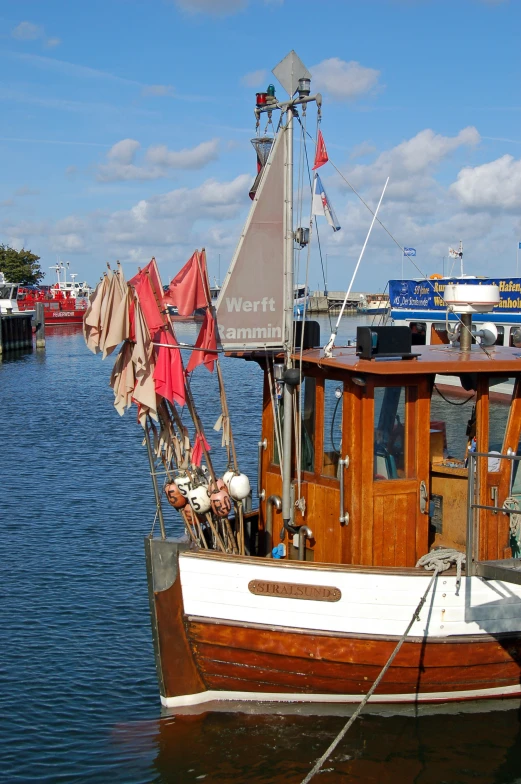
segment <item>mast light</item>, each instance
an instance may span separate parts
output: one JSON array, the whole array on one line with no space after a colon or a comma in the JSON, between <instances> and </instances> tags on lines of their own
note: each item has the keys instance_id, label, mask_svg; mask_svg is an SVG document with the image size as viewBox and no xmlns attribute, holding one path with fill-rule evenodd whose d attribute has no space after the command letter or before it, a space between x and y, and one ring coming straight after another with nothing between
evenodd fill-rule
<instances>
[{"instance_id":1,"label":"mast light","mask_svg":"<svg viewBox=\"0 0 521 784\"><path fill-rule=\"evenodd\" d=\"M298 89L299 97L305 97L310 95L311 88L310 79L306 77L303 77L299 79L298 85Z\"/></svg>"}]
</instances>

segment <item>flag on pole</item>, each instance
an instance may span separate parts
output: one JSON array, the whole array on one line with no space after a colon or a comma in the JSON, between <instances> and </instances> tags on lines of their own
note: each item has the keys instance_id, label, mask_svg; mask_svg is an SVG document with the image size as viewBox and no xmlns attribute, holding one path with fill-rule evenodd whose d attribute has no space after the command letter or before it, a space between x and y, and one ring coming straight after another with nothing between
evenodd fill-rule
<instances>
[{"instance_id":1,"label":"flag on pole","mask_svg":"<svg viewBox=\"0 0 521 784\"><path fill-rule=\"evenodd\" d=\"M415 257L416 255L416 249L411 247L404 247L403 250L403 254L404 256Z\"/></svg>"},{"instance_id":2,"label":"flag on pole","mask_svg":"<svg viewBox=\"0 0 521 784\"><path fill-rule=\"evenodd\" d=\"M454 258L454 259L458 258L462 258L463 253L461 252L463 251L457 251L452 248L449 247L449 249L448 254L450 258Z\"/></svg>"},{"instance_id":3,"label":"flag on pole","mask_svg":"<svg viewBox=\"0 0 521 784\"><path fill-rule=\"evenodd\" d=\"M320 178L318 174L315 174L314 187L313 191L312 212L313 215L321 215L325 216L330 226L336 231L340 230L340 226L337 218L326 194Z\"/></svg>"},{"instance_id":4,"label":"flag on pole","mask_svg":"<svg viewBox=\"0 0 521 784\"><path fill-rule=\"evenodd\" d=\"M189 260L175 277L170 281L169 288L163 297L163 304L177 307L178 314L182 316L189 316L196 310L208 304L203 279L205 272L205 261L202 253L196 250Z\"/></svg>"},{"instance_id":5,"label":"flag on pole","mask_svg":"<svg viewBox=\"0 0 521 784\"><path fill-rule=\"evenodd\" d=\"M318 169L321 166L328 162L328 156L325 144L322 133L319 129L317 140L316 151L314 165L312 170Z\"/></svg>"},{"instance_id":6,"label":"flag on pole","mask_svg":"<svg viewBox=\"0 0 521 784\"><path fill-rule=\"evenodd\" d=\"M518 249L521 250L521 242L519 242L518 245Z\"/></svg>"}]
</instances>

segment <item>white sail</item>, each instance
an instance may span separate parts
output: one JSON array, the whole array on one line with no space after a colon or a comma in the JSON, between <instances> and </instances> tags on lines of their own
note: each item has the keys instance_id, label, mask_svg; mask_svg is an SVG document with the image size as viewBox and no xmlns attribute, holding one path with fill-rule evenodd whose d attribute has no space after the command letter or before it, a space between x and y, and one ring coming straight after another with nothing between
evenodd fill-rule
<instances>
[{"instance_id":1,"label":"white sail","mask_svg":"<svg viewBox=\"0 0 521 784\"><path fill-rule=\"evenodd\" d=\"M284 131L280 131L265 166L265 170L236 250L222 287L216 307L220 341L225 350L248 350L284 347L284 268L283 261L284 239L283 226L284 204Z\"/></svg>"}]
</instances>

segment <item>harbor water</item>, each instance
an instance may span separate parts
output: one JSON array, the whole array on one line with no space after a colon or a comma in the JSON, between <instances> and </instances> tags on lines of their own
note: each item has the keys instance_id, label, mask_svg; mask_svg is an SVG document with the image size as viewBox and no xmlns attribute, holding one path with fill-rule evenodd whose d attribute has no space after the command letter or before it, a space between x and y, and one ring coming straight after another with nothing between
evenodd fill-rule
<instances>
[{"instance_id":1,"label":"harbor water","mask_svg":"<svg viewBox=\"0 0 521 784\"><path fill-rule=\"evenodd\" d=\"M162 716L154 666L142 538L151 531L155 509L146 454L134 407L121 419L113 407L109 379L114 357L103 362L86 349L81 331L66 326L48 331L46 351L6 357L0 364L0 402L4 434L2 454L2 556L0 562L0 781L55 784L186 784L199 781L211 784L272 782L298 784L340 730L352 708L276 708L260 714L253 705L234 713L225 708L193 717ZM518 700L464 705L366 709L315 780L322 782L464 783L511 784L521 781L521 714ZM254 481L261 409L261 372L255 363L226 359L222 361L240 464ZM201 367L194 373L194 392L219 468L224 466L219 434L211 429L219 414L215 380ZM188 323L176 325L179 340L194 341L196 325ZM344 318L338 340L355 336L356 317ZM167 516L168 533L181 533L172 513ZM330 329L327 317L320 317L323 343Z\"/></svg>"}]
</instances>

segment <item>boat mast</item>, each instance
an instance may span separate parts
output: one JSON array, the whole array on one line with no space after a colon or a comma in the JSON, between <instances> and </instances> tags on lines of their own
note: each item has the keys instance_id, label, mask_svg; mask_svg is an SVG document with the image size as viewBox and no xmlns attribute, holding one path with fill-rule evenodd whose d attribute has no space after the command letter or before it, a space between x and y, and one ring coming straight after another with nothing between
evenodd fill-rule
<instances>
[{"instance_id":1,"label":"boat mast","mask_svg":"<svg viewBox=\"0 0 521 784\"><path fill-rule=\"evenodd\" d=\"M290 97L288 102L271 102L265 106L257 107L257 118L261 112L278 109L287 115L286 127L281 131L285 134L284 155L285 170L284 183L284 210L283 223L284 245L283 249L284 281L284 351L285 355L284 392L284 414L282 464L282 515L285 526L289 525L293 519L291 497L292 476L293 408L294 400L295 374L287 371L292 371L294 289L293 274L294 239L293 220L293 119L296 113L295 106L315 102L320 108L322 101L321 94L310 96L311 74L293 50L273 69L273 73Z\"/></svg>"},{"instance_id":2,"label":"boat mast","mask_svg":"<svg viewBox=\"0 0 521 784\"><path fill-rule=\"evenodd\" d=\"M293 108L290 104L287 109L287 124L285 130L285 140L284 217L283 225L284 237L284 253L283 257L284 269L284 323L285 361L286 371L293 367L292 355L293 351L293 319L294 297L293 270L293 249L294 243L293 224ZM285 526L290 523L292 516L291 491L291 469L292 465L291 452L293 433L293 415L294 385L286 382L284 386L283 404L284 418L283 422L282 499L282 515Z\"/></svg>"}]
</instances>

